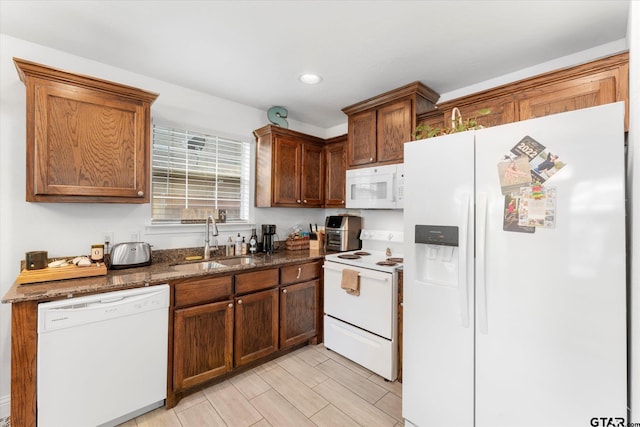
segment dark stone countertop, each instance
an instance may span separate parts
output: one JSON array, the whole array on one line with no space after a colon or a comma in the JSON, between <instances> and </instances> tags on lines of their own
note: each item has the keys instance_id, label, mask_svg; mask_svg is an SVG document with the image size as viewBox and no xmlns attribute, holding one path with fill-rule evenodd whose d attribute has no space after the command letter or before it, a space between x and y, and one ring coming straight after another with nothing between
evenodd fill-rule
<instances>
[{"instance_id":1,"label":"dark stone countertop","mask_svg":"<svg viewBox=\"0 0 640 427\"><path fill-rule=\"evenodd\" d=\"M183 249L161 250L152 252L152 262L150 266L116 270L108 270L107 275L20 285L14 283L2 299L2 303L16 303L28 301L42 301L80 296L86 294L113 291L121 289L161 284L174 280L216 274L232 273L264 267L278 266L291 263L324 259L325 252L321 250L313 250L289 251L281 250L273 254L267 254L259 253L253 256L255 263L221 267L210 270L200 270L181 267L176 268L176 264L180 265L197 263L200 261L185 261L186 256L202 255L202 248L187 248ZM223 261L226 257L214 257L208 261Z\"/></svg>"}]
</instances>

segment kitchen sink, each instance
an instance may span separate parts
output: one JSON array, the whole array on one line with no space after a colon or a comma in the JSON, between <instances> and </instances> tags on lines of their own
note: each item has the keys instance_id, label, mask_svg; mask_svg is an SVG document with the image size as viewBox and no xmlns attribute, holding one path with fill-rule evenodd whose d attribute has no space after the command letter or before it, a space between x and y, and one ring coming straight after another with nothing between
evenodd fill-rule
<instances>
[{"instance_id":1,"label":"kitchen sink","mask_svg":"<svg viewBox=\"0 0 640 427\"><path fill-rule=\"evenodd\" d=\"M209 271L227 267L243 265L253 265L264 262L263 258L252 256L240 256L236 257L223 258L212 260L205 260L194 262L188 262L171 265L174 270L180 271L191 272Z\"/></svg>"},{"instance_id":2,"label":"kitchen sink","mask_svg":"<svg viewBox=\"0 0 640 427\"><path fill-rule=\"evenodd\" d=\"M194 262L179 264L172 265L172 269L179 271L194 272L215 270L216 269L227 267L227 265L222 264L218 262L210 260L205 260L207 261Z\"/></svg>"},{"instance_id":3,"label":"kitchen sink","mask_svg":"<svg viewBox=\"0 0 640 427\"><path fill-rule=\"evenodd\" d=\"M253 265L258 263L263 262L262 258L258 258L253 256L241 256L237 257L216 260L220 263L226 266L249 265Z\"/></svg>"}]
</instances>

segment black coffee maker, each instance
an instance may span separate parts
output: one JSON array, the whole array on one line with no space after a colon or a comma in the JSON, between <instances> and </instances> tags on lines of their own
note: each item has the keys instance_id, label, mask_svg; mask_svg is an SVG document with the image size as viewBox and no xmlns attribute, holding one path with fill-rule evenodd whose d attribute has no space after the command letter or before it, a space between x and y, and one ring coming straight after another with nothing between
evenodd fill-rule
<instances>
[{"instance_id":1,"label":"black coffee maker","mask_svg":"<svg viewBox=\"0 0 640 427\"><path fill-rule=\"evenodd\" d=\"M263 252L271 253L275 250L276 228L276 224L262 224L262 244Z\"/></svg>"}]
</instances>

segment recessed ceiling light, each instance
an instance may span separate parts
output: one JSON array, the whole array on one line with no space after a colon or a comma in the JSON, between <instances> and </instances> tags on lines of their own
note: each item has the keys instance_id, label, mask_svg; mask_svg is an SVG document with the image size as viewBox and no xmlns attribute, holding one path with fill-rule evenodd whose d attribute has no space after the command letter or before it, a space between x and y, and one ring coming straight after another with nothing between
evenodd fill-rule
<instances>
[{"instance_id":1,"label":"recessed ceiling light","mask_svg":"<svg viewBox=\"0 0 640 427\"><path fill-rule=\"evenodd\" d=\"M299 80L302 82L306 84L310 84L311 85L319 83L322 79L319 75L310 73L306 73L299 76Z\"/></svg>"}]
</instances>

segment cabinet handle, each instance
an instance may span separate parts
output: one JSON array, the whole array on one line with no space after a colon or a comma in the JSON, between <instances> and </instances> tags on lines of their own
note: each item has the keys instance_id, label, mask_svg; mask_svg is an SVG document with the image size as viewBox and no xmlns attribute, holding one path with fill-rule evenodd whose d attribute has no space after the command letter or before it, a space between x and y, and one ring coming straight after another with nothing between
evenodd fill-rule
<instances>
[{"instance_id":1,"label":"cabinet handle","mask_svg":"<svg viewBox=\"0 0 640 427\"><path fill-rule=\"evenodd\" d=\"M299 279L301 274L301 266L300 268L299 266L298 271L296 279Z\"/></svg>"},{"instance_id":2,"label":"cabinet handle","mask_svg":"<svg viewBox=\"0 0 640 427\"><path fill-rule=\"evenodd\" d=\"M241 299L236 302L240 305L241 303L242 305L242 300Z\"/></svg>"},{"instance_id":3,"label":"cabinet handle","mask_svg":"<svg viewBox=\"0 0 640 427\"><path fill-rule=\"evenodd\" d=\"M283 289L283 293L287 293L287 289Z\"/></svg>"},{"instance_id":4,"label":"cabinet handle","mask_svg":"<svg viewBox=\"0 0 640 427\"><path fill-rule=\"evenodd\" d=\"M142 191L138 191L137 194L139 197L143 197L144 196L144 192Z\"/></svg>"},{"instance_id":5,"label":"cabinet handle","mask_svg":"<svg viewBox=\"0 0 640 427\"><path fill-rule=\"evenodd\" d=\"M233 306L233 303L229 303L228 306L230 308L234 307Z\"/></svg>"}]
</instances>

